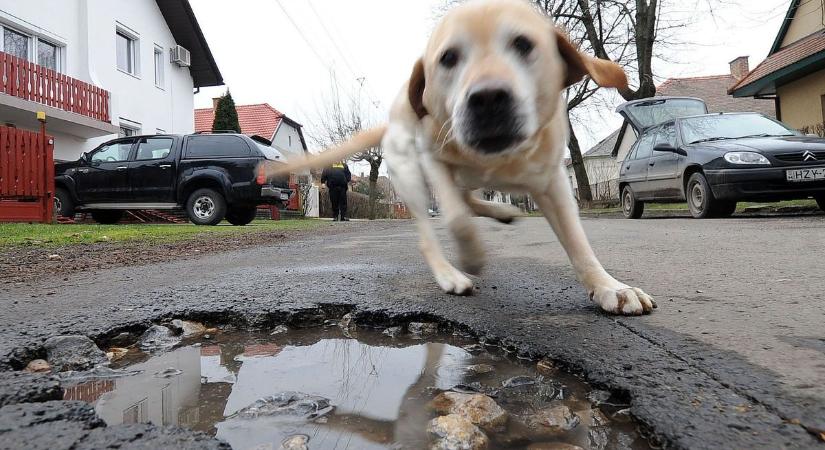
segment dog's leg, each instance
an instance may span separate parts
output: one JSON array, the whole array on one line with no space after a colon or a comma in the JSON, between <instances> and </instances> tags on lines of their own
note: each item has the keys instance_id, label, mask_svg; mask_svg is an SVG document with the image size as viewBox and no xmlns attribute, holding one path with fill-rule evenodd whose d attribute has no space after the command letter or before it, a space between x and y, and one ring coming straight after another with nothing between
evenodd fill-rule
<instances>
[{"instance_id":1,"label":"dog's leg","mask_svg":"<svg viewBox=\"0 0 825 450\"><path fill-rule=\"evenodd\" d=\"M470 191L464 191L464 197L466 202L475 214L479 216L491 218L505 224L510 224L521 215L521 210L512 205L488 201L478 198Z\"/></svg>"},{"instance_id":2,"label":"dog's leg","mask_svg":"<svg viewBox=\"0 0 825 450\"><path fill-rule=\"evenodd\" d=\"M423 159L425 169L441 204L445 221L455 239L458 248L460 268L470 274L479 274L484 266L486 259L484 248L472 219L473 213L465 199L463 192L456 184L452 173L445 165L426 154Z\"/></svg>"},{"instance_id":3,"label":"dog's leg","mask_svg":"<svg viewBox=\"0 0 825 450\"><path fill-rule=\"evenodd\" d=\"M426 179L414 150L410 150L409 145L415 145L411 137L404 133L387 137L383 144L393 185L400 198L404 201L410 213L416 221L420 242L420 249L438 284L442 290L450 294L467 295L472 293L473 281L452 265L443 254L434 229L429 217L429 210L430 198Z\"/></svg>"},{"instance_id":4,"label":"dog's leg","mask_svg":"<svg viewBox=\"0 0 825 450\"><path fill-rule=\"evenodd\" d=\"M532 193L542 212L550 223L573 265L577 277L584 286L593 301L604 310L615 314L630 315L638 315L651 312L657 305L652 298L640 289L628 286L618 281L606 272L596 257L587 239L578 216L578 211L567 176L560 165L557 171L553 174L547 191Z\"/></svg>"}]
</instances>

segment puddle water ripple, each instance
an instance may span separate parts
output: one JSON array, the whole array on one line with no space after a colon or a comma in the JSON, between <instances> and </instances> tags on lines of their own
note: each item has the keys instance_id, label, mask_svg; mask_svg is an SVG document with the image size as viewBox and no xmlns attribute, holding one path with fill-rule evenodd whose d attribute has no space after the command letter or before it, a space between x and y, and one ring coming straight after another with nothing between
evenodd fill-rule
<instances>
[{"instance_id":1,"label":"puddle water ripple","mask_svg":"<svg viewBox=\"0 0 825 450\"><path fill-rule=\"evenodd\" d=\"M426 340L396 331L384 334L379 331L350 330L346 335L336 326L322 328L290 330L282 333L225 331L201 342L186 340L176 350L150 355L135 351L112 365L116 369L127 368L126 376L90 379L79 383L70 377L64 380L66 398L93 402L99 415L110 425L143 422L186 427L211 434L230 443L235 450L279 449L284 442L305 443L308 449L427 449L433 440L427 433L428 424L438 416L432 401L443 391L490 396L508 415L506 427L487 431L490 449L530 448L543 449L583 448L600 449L651 449L623 409L627 406L608 401L609 393L594 390L566 373L539 369L535 363L527 364L465 338L430 334ZM450 398L468 398L450 394Z\"/></svg>"}]
</instances>

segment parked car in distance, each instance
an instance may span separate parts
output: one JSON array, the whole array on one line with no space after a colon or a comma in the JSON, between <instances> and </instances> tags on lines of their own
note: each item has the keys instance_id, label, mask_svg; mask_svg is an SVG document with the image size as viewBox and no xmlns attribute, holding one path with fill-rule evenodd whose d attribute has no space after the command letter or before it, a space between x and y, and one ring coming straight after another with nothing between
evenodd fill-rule
<instances>
[{"instance_id":1,"label":"parked car in distance","mask_svg":"<svg viewBox=\"0 0 825 450\"><path fill-rule=\"evenodd\" d=\"M55 208L59 215L72 216L78 211L89 211L98 223L116 223L127 210L166 209L183 208L192 222L199 225L216 225L225 218L234 225L246 225L254 219L258 204L281 204L289 200L292 193L288 186L288 177L266 180L258 168L264 160L283 161L283 157L276 149L241 134L222 133L217 134L163 135L134 136L112 140L83 155L78 161L55 164L56 179Z\"/></svg>"},{"instance_id":2,"label":"parked car in distance","mask_svg":"<svg viewBox=\"0 0 825 450\"><path fill-rule=\"evenodd\" d=\"M638 138L620 167L619 186L621 204L625 218L638 218L642 216L645 203L686 202L694 218L725 217L733 214L739 201L775 201L814 198L825 211L825 139L804 135L777 121L756 113L685 114L705 107L701 100L682 98L655 98L624 103L617 109L637 131Z\"/></svg>"}]
</instances>

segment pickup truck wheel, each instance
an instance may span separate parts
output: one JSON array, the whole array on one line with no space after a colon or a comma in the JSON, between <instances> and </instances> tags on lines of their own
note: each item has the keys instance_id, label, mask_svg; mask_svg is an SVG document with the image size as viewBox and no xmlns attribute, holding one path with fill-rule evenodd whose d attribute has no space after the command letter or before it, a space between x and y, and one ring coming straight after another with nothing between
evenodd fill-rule
<instances>
[{"instance_id":1,"label":"pickup truck wheel","mask_svg":"<svg viewBox=\"0 0 825 450\"><path fill-rule=\"evenodd\" d=\"M216 225L224 219L227 209L226 202L222 194L212 189L206 188L194 191L189 197L186 204L186 211L191 221L197 225Z\"/></svg>"},{"instance_id":2,"label":"pickup truck wheel","mask_svg":"<svg viewBox=\"0 0 825 450\"><path fill-rule=\"evenodd\" d=\"M233 225L238 226L244 226L252 222L256 216L257 212L257 207L239 207L237 208L231 208L226 215L226 220Z\"/></svg>"},{"instance_id":3,"label":"pickup truck wheel","mask_svg":"<svg viewBox=\"0 0 825 450\"><path fill-rule=\"evenodd\" d=\"M65 188L57 188L55 192L54 203L54 210L57 215L62 217L73 218L75 214L75 206L70 194Z\"/></svg>"},{"instance_id":4,"label":"pickup truck wheel","mask_svg":"<svg viewBox=\"0 0 825 450\"><path fill-rule=\"evenodd\" d=\"M92 217L97 223L102 224L115 224L120 221L124 214L124 211L118 210L95 210L91 212Z\"/></svg>"}]
</instances>

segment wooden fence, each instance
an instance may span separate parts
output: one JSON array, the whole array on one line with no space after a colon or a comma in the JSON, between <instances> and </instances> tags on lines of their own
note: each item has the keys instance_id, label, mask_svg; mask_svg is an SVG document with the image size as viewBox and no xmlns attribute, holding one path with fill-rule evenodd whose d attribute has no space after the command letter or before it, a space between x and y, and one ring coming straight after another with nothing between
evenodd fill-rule
<instances>
[{"instance_id":1,"label":"wooden fence","mask_svg":"<svg viewBox=\"0 0 825 450\"><path fill-rule=\"evenodd\" d=\"M0 126L0 222L35 222L50 223L53 219L54 186L53 137L45 135L45 129L38 133L4 126Z\"/></svg>"},{"instance_id":2,"label":"wooden fence","mask_svg":"<svg viewBox=\"0 0 825 450\"><path fill-rule=\"evenodd\" d=\"M108 91L98 87L6 53L0 51L0 92L23 99L39 103L66 111L75 113L105 122L110 122L109 101L110 95Z\"/></svg>"}]
</instances>

